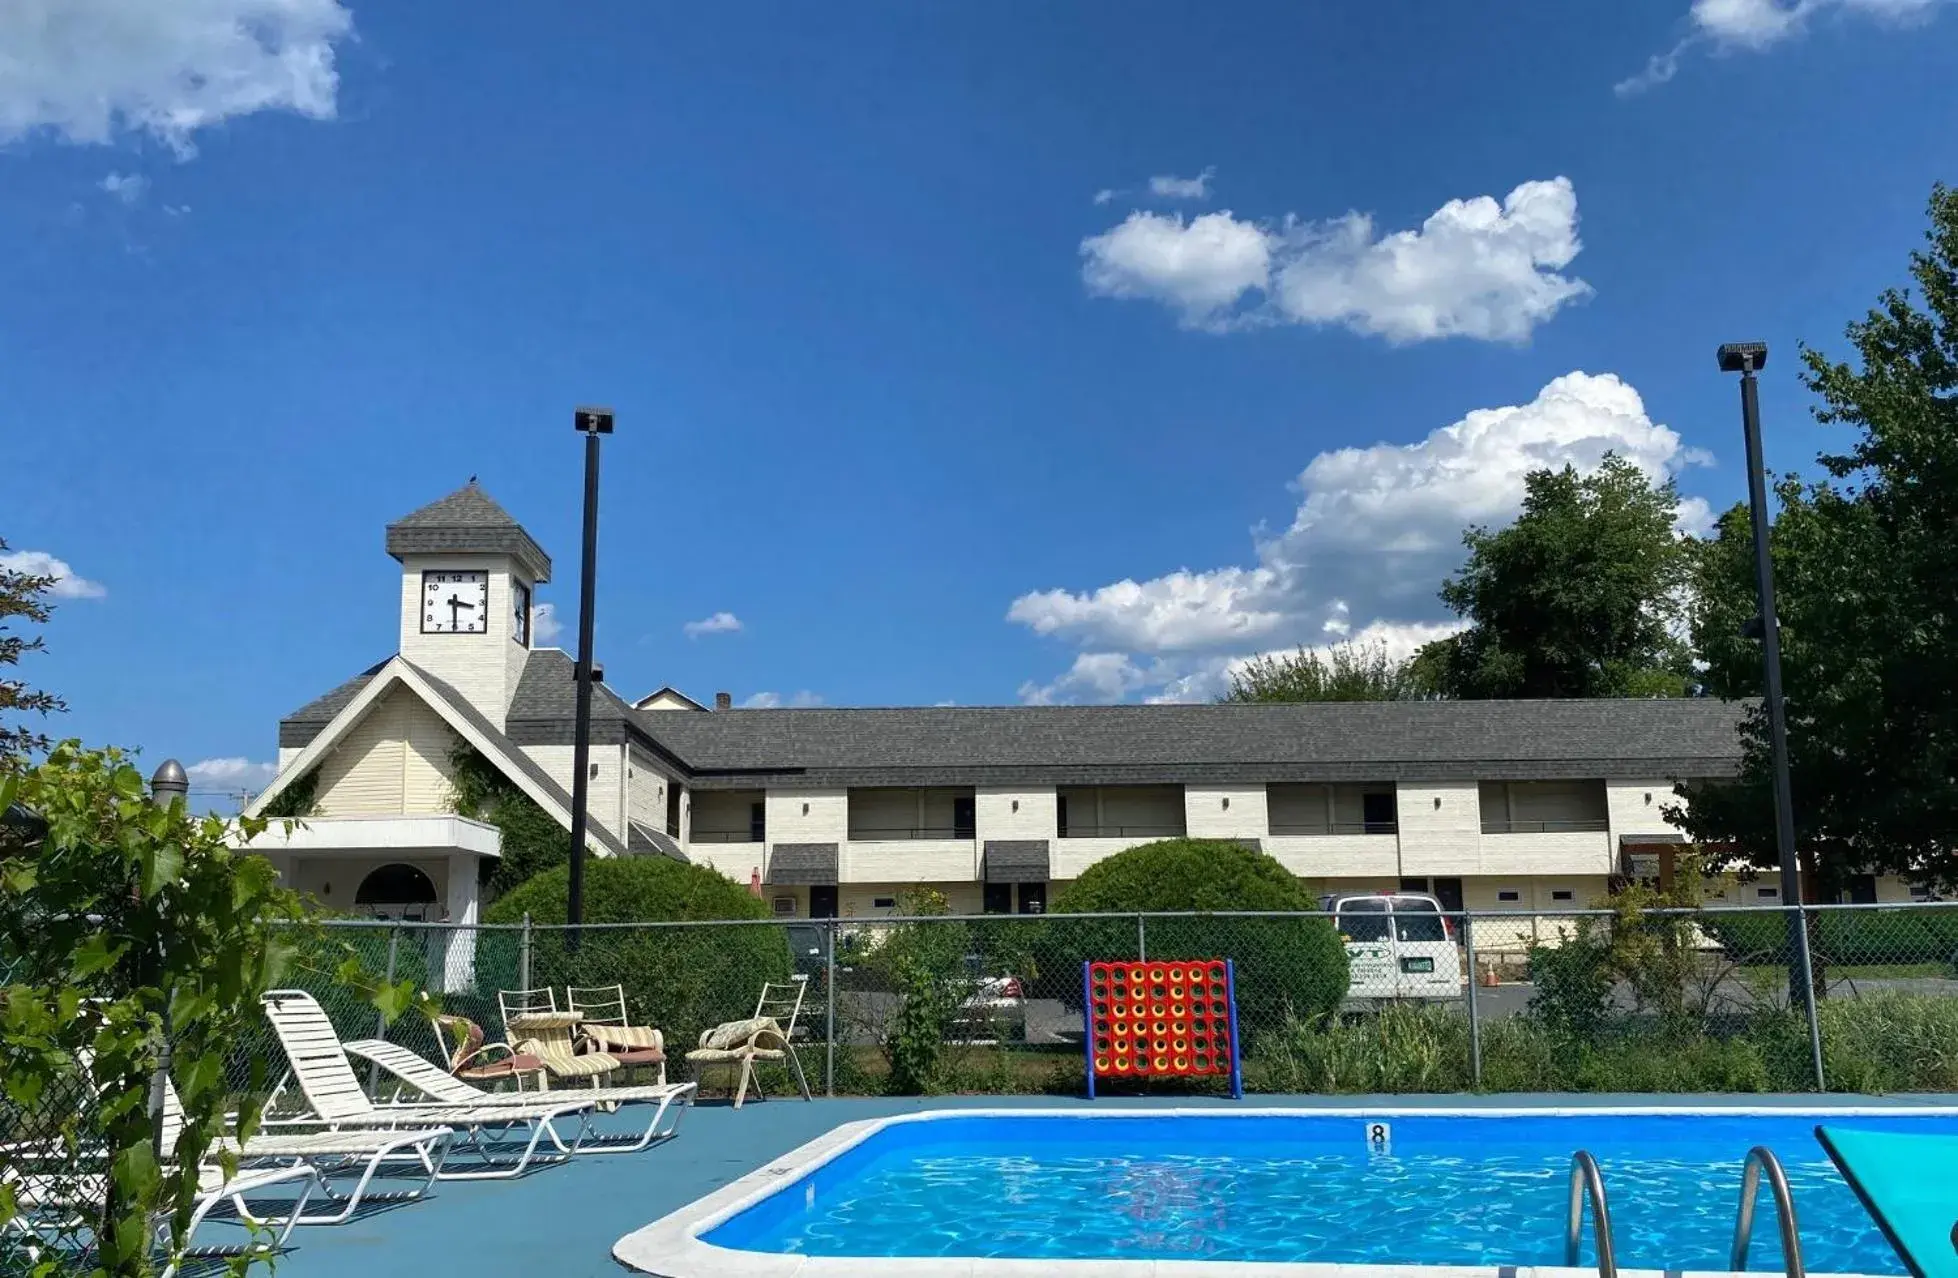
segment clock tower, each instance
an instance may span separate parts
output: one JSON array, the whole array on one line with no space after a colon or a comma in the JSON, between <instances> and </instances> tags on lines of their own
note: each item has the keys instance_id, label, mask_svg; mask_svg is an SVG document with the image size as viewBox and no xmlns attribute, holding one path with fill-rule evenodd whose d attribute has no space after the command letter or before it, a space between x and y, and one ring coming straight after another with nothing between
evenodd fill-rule
<instances>
[{"instance_id":1,"label":"clock tower","mask_svg":"<svg viewBox=\"0 0 1958 1278\"><path fill-rule=\"evenodd\" d=\"M387 526L386 549L402 566L399 652L404 659L450 686L501 730L504 726L509 703L526 664L533 639L536 586L549 580L550 558L522 527L471 479L464 487Z\"/></svg>"}]
</instances>

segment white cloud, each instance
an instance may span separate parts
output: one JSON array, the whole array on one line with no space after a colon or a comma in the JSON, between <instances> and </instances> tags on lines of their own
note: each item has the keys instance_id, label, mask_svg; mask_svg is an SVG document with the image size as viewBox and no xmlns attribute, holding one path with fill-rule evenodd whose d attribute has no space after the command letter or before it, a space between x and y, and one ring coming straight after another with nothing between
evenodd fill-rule
<instances>
[{"instance_id":1,"label":"white cloud","mask_svg":"<svg viewBox=\"0 0 1958 1278\"><path fill-rule=\"evenodd\" d=\"M1048 705L1080 702L1111 703L1122 700L1127 694L1144 686L1149 680L1148 676L1127 654L1116 652L1091 652L1079 654L1069 670L1049 683L1042 685L1029 681L1021 685L1018 694L1022 703L1030 705Z\"/></svg>"},{"instance_id":2,"label":"white cloud","mask_svg":"<svg viewBox=\"0 0 1958 1278\"><path fill-rule=\"evenodd\" d=\"M545 602L534 605L532 618L533 640L535 644L550 644L560 636L563 630L563 625L556 616L554 603Z\"/></svg>"},{"instance_id":3,"label":"white cloud","mask_svg":"<svg viewBox=\"0 0 1958 1278\"><path fill-rule=\"evenodd\" d=\"M190 765L185 769L193 788L207 790L250 790L255 792L268 784L277 771L277 764L269 762L254 762L243 756L232 756L207 759Z\"/></svg>"},{"instance_id":4,"label":"white cloud","mask_svg":"<svg viewBox=\"0 0 1958 1278\"><path fill-rule=\"evenodd\" d=\"M1055 696L1155 688L1151 696L1200 700L1223 690L1233 663L1251 653L1346 641L1385 642L1398 656L1449 631L1453 622L1435 596L1441 581L1462 563L1462 530L1471 525L1501 526L1519 511L1528 472L1567 465L1592 471L1607 451L1617 453L1657 480L1710 460L1650 417L1637 391L1615 375L1576 372L1554 379L1525 404L1476 410L1410 444L1380 443L1319 453L1294 481L1301 499L1287 528L1255 538L1256 563L1197 571L1185 568L1146 580L1127 579L1087 591L1052 589L1026 593L1011 603L1007 618L1042 634L1075 642L1085 651L1053 686ZM1700 499L1687 499L1678 512L1682 528L1708 527L1712 513Z\"/></svg>"},{"instance_id":5,"label":"white cloud","mask_svg":"<svg viewBox=\"0 0 1958 1278\"><path fill-rule=\"evenodd\" d=\"M149 186L149 180L142 175L111 172L103 178L98 185L100 189L125 205L132 206L141 202Z\"/></svg>"},{"instance_id":6,"label":"white cloud","mask_svg":"<svg viewBox=\"0 0 1958 1278\"><path fill-rule=\"evenodd\" d=\"M780 693L768 691L754 693L741 703L743 709L811 708L823 706L825 702L821 696L807 690L802 690L785 699Z\"/></svg>"},{"instance_id":7,"label":"white cloud","mask_svg":"<svg viewBox=\"0 0 1958 1278\"><path fill-rule=\"evenodd\" d=\"M1194 178L1182 178L1171 175L1152 176L1149 180L1149 189L1152 195L1162 198L1199 201L1207 200L1210 196L1210 183L1216 171L1213 166L1205 169Z\"/></svg>"},{"instance_id":8,"label":"white cloud","mask_svg":"<svg viewBox=\"0 0 1958 1278\"><path fill-rule=\"evenodd\" d=\"M1092 202L1098 206L1105 205L1113 201L1118 193L1112 188L1104 188L1097 191L1092 198Z\"/></svg>"},{"instance_id":9,"label":"white cloud","mask_svg":"<svg viewBox=\"0 0 1958 1278\"><path fill-rule=\"evenodd\" d=\"M1083 278L1090 292L1104 297L1152 299L1180 310L1184 324L1194 327L1211 325L1249 291L1266 288L1270 276L1272 241L1261 228L1236 220L1229 210L1197 217L1186 224L1181 216L1136 211L1114 229L1082 240Z\"/></svg>"},{"instance_id":10,"label":"white cloud","mask_svg":"<svg viewBox=\"0 0 1958 1278\"><path fill-rule=\"evenodd\" d=\"M1651 57L1643 71L1613 86L1620 97L1629 97L1669 81L1676 73L1682 56L1697 45L1710 44L1716 52L1745 51L1758 52L1802 35L1814 16L1832 11L1900 25L1928 20L1945 0L1691 0L1687 33L1668 51Z\"/></svg>"},{"instance_id":11,"label":"white cloud","mask_svg":"<svg viewBox=\"0 0 1958 1278\"><path fill-rule=\"evenodd\" d=\"M263 110L288 110L316 119L332 119L336 110L335 45L352 37L352 14L336 0L9 0L0 6L0 144L43 130L73 143L104 144L124 133L149 134L184 156L194 153L192 138L201 129Z\"/></svg>"},{"instance_id":12,"label":"white cloud","mask_svg":"<svg viewBox=\"0 0 1958 1278\"><path fill-rule=\"evenodd\" d=\"M696 638L702 635L737 632L743 630L743 624L734 614L724 611L719 611L704 619L685 623L682 628L684 633L690 638Z\"/></svg>"},{"instance_id":13,"label":"white cloud","mask_svg":"<svg viewBox=\"0 0 1958 1278\"><path fill-rule=\"evenodd\" d=\"M1093 295L1154 300L1177 309L1185 326L1218 330L1264 323L1334 324L1399 343L1457 336L1496 341L1521 342L1565 305L1592 292L1585 282L1558 274L1580 251L1575 190L1567 177L1521 183L1500 202L1488 196L1446 202L1417 229L1379 234L1370 215L1355 212L1319 223L1289 215L1276 225L1259 225L1223 211L1192 218L1136 211L1120 224L1081 243L1084 283ZM1262 303L1241 305L1255 293Z\"/></svg>"},{"instance_id":14,"label":"white cloud","mask_svg":"<svg viewBox=\"0 0 1958 1278\"><path fill-rule=\"evenodd\" d=\"M43 551L24 550L0 554L0 570L21 573L29 576L53 578L54 583L49 592L53 597L67 599L102 598L109 592L103 584L78 576L67 562Z\"/></svg>"}]
</instances>

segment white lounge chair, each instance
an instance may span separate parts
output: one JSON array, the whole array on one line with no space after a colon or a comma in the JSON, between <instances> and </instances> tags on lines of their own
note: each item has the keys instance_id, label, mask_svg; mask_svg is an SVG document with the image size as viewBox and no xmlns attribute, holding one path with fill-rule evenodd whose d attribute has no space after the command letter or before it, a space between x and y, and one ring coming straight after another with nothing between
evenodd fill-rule
<instances>
[{"instance_id":1,"label":"white lounge chair","mask_svg":"<svg viewBox=\"0 0 1958 1278\"><path fill-rule=\"evenodd\" d=\"M200 1164L193 1210L181 1249L171 1254L159 1278L172 1278L183 1259L268 1254L284 1249L310 1198L322 1186L317 1170L304 1164L246 1171L227 1178L221 1167ZM15 1214L7 1223L7 1231L22 1234L29 1259L38 1259L43 1248L53 1250L52 1238L99 1225L99 1212L108 1195L110 1177L107 1172L38 1171L30 1168L35 1159L23 1157L19 1147L8 1147L9 1165L0 1169L0 1181L15 1198ZM192 1240L210 1212L227 1199L249 1224L279 1226L273 1239L256 1238L248 1244L196 1247ZM298 1185L297 1195L282 1218L254 1214L246 1205L247 1198L279 1185ZM169 1245L171 1220L167 1215L160 1215L151 1223L160 1247ZM47 1158L53 1162L57 1155L49 1150Z\"/></svg>"},{"instance_id":2,"label":"white lounge chair","mask_svg":"<svg viewBox=\"0 0 1958 1278\"><path fill-rule=\"evenodd\" d=\"M229 1151L242 1161L291 1160L291 1165L306 1166L320 1173L318 1189L322 1196L337 1205L338 1211L304 1216L295 1208L295 1224L334 1225L348 1220L364 1201L405 1202L424 1197L440 1174L455 1130L445 1126L405 1130L284 1132L256 1133L242 1144L230 1137L222 1137L211 1146L210 1155ZM384 1163L409 1159L418 1162L429 1176L417 1189L369 1192L369 1186ZM175 1147L185 1115L176 1088L166 1077L163 1090L163 1145L167 1150ZM359 1178L349 1194L335 1192L327 1178L335 1172L359 1167ZM234 1204L241 1217L258 1224L240 1200Z\"/></svg>"},{"instance_id":3,"label":"white lounge chair","mask_svg":"<svg viewBox=\"0 0 1958 1278\"><path fill-rule=\"evenodd\" d=\"M445 1180L506 1179L520 1175L533 1164L568 1160L589 1133L593 1105L586 1100L531 1097L518 1104L378 1106L366 1095L325 1012L310 994L296 990L277 990L261 998L290 1063L291 1073L311 1110L301 1118L277 1120L341 1130L390 1130L435 1125L454 1128L482 1166L465 1170L443 1167L438 1177ZM520 1155L512 1159L493 1154L485 1137L502 1142L504 1134L520 1127L529 1131ZM579 1125L569 1144L557 1133L556 1122L575 1117ZM537 1147L547 1138L558 1152L540 1155Z\"/></svg>"},{"instance_id":4,"label":"white lounge chair","mask_svg":"<svg viewBox=\"0 0 1958 1278\"><path fill-rule=\"evenodd\" d=\"M634 1152L674 1135L697 1090L697 1083L682 1083L550 1091L549 1096L561 1101L580 1101L596 1106L643 1104L656 1106L649 1123L639 1138L588 1138L577 1152L581 1154ZM489 1106L534 1103L537 1094L488 1092L458 1078L408 1048L381 1040L358 1040L342 1044L345 1051L379 1065L408 1088L438 1102L464 1106ZM662 1130L661 1123L670 1108L679 1106L671 1124Z\"/></svg>"}]
</instances>

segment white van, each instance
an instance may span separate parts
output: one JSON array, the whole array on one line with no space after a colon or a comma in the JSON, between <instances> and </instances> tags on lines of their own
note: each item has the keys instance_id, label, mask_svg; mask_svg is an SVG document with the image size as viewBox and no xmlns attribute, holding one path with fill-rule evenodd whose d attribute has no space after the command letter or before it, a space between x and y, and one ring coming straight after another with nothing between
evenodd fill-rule
<instances>
[{"instance_id":1,"label":"white van","mask_svg":"<svg viewBox=\"0 0 1958 1278\"><path fill-rule=\"evenodd\" d=\"M1348 1005L1373 1006L1396 1000L1437 1000L1462 998L1464 991L1462 961L1454 938L1455 922L1444 915L1439 901L1433 894L1405 892L1352 892L1322 896L1319 908L1333 916L1349 957Z\"/></svg>"}]
</instances>

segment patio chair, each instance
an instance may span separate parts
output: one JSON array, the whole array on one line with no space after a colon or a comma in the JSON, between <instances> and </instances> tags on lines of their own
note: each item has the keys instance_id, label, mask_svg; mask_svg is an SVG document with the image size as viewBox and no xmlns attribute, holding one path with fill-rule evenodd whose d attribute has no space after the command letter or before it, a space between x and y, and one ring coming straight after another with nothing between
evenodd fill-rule
<instances>
[{"instance_id":1,"label":"patio chair","mask_svg":"<svg viewBox=\"0 0 1958 1278\"><path fill-rule=\"evenodd\" d=\"M394 1130L417 1126L441 1125L455 1128L463 1146L475 1153L481 1167L464 1170L441 1168L440 1179L508 1179L521 1174L533 1164L567 1161L589 1132L593 1110L590 1101L537 1097L493 1105L430 1104L377 1106L364 1092L329 1018L312 995L300 990L275 990L261 998L290 1064L290 1072L311 1111L298 1119L278 1119L279 1126L294 1123L322 1126L332 1130ZM489 1142L502 1143L515 1128L528 1131L520 1154L512 1159L493 1154ZM556 1128L557 1122L575 1117L579 1125L568 1146ZM538 1154L538 1145L547 1138L558 1151L554 1154Z\"/></svg>"},{"instance_id":2,"label":"patio chair","mask_svg":"<svg viewBox=\"0 0 1958 1278\"><path fill-rule=\"evenodd\" d=\"M431 1012L428 1016L436 1038L447 1058L446 1066L451 1076L472 1083L493 1083L514 1079L520 1091L525 1078L544 1070L542 1059L518 1052L508 1042L486 1042L486 1035L481 1026L463 1015Z\"/></svg>"},{"instance_id":3,"label":"patio chair","mask_svg":"<svg viewBox=\"0 0 1958 1278\"><path fill-rule=\"evenodd\" d=\"M409 1202L427 1195L441 1171L454 1130L444 1125L416 1129L377 1131L259 1132L242 1143L231 1137L221 1137L211 1145L207 1158L229 1152L241 1161L288 1160L319 1173L318 1192L337 1206L338 1211L304 1216L304 1197L295 1207L291 1224L328 1225L346 1222L364 1201ZM417 1189L369 1192L369 1186L385 1162L414 1159L429 1173L425 1182ZM167 1077L163 1081L163 1146L174 1149L186 1117L175 1085ZM350 1194L334 1192L327 1178L336 1171L359 1167L359 1178ZM241 1198L233 1202L240 1217L257 1225Z\"/></svg>"},{"instance_id":4,"label":"patio chair","mask_svg":"<svg viewBox=\"0 0 1958 1278\"><path fill-rule=\"evenodd\" d=\"M625 1069L657 1066L659 1084L666 1084L666 1058L661 1031L653 1027L635 1026L629 1024L622 983L601 987L566 987L569 1008L580 1016L578 1029L592 1049L610 1055Z\"/></svg>"},{"instance_id":5,"label":"patio chair","mask_svg":"<svg viewBox=\"0 0 1958 1278\"><path fill-rule=\"evenodd\" d=\"M550 1093L557 1100L575 1099L600 1107L647 1103L656 1107L644 1132L637 1138L589 1138L576 1153L631 1153L674 1136L698 1085L690 1083L608 1087ZM404 1046L376 1039L343 1043L344 1051L379 1065L406 1087L439 1102L461 1105L521 1104L535 1099L535 1095L486 1092L452 1075ZM671 1124L662 1130L661 1123L671 1106L679 1105Z\"/></svg>"},{"instance_id":6,"label":"patio chair","mask_svg":"<svg viewBox=\"0 0 1958 1278\"><path fill-rule=\"evenodd\" d=\"M312 1194L321 1188L320 1175L311 1165L301 1164L245 1171L229 1176L218 1165L200 1164L193 1209L181 1250L171 1253L159 1278L173 1278L184 1259L268 1255L284 1249ZM38 1261L42 1249L53 1250L57 1238L97 1226L112 1180L108 1172L35 1171L17 1147L8 1148L9 1164L0 1168L0 1183L14 1199L15 1212L5 1225L7 1232L21 1234L29 1262ZM258 1238L242 1245L196 1246L192 1241L211 1210L228 1199L242 1218L253 1225L272 1224L279 1226L273 1240ZM246 1197L280 1185L299 1185L297 1195L283 1217L255 1216L246 1205ZM151 1223L159 1246L168 1246L171 1218L160 1213ZM66 1154L50 1149L47 1158L66 1160Z\"/></svg>"},{"instance_id":7,"label":"patio chair","mask_svg":"<svg viewBox=\"0 0 1958 1278\"><path fill-rule=\"evenodd\" d=\"M536 1074L540 1090L548 1090L553 1079L578 1080L576 1086L589 1087L598 1085L595 1081L615 1071L621 1064L615 1056L597 1051L579 1053L576 1032L581 1016L575 1011L559 1010L554 991L548 988L535 989L498 991L499 1007L504 1018L506 1035L518 1053L538 1058L545 1068Z\"/></svg>"},{"instance_id":8,"label":"patio chair","mask_svg":"<svg viewBox=\"0 0 1958 1278\"><path fill-rule=\"evenodd\" d=\"M754 1072L755 1062L786 1060L806 1101L812 1098L798 1059L779 1023L768 1017L754 1017L745 1020L726 1023L703 1032L697 1049L688 1052L685 1057L701 1074L712 1068L725 1067L737 1074L738 1082L734 1087L734 1109L741 1108L750 1084L754 1085L758 1098L766 1096Z\"/></svg>"},{"instance_id":9,"label":"patio chair","mask_svg":"<svg viewBox=\"0 0 1958 1278\"><path fill-rule=\"evenodd\" d=\"M753 1017L767 1017L776 1020L783 1028L783 1036L793 1042L798 1030L799 1015L806 994L808 977L798 973L787 982L763 984Z\"/></svg>"}]
</instances>

